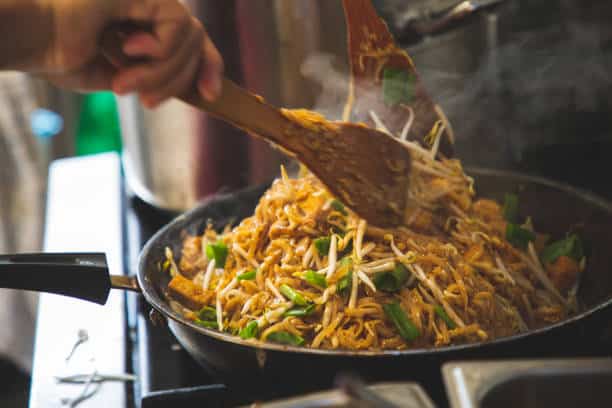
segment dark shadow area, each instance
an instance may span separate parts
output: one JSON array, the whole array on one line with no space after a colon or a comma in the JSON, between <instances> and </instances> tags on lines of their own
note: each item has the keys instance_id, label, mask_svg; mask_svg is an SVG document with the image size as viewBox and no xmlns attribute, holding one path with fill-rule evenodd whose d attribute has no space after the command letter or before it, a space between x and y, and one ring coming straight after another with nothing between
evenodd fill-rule
<instances>
[{"instance_id":1,"label":"dark shadow area","mask_svg":"<svg viewBox=\"0 0 612 408\"><path fill-rule=\"evenodd\" d=\"M30 376L18 368L12 363L8 361L0 359L0 407L7 408L18 408L27 407L29 398L30 380Z\"/></svg>"},{"instance_id":2,"label":"dark shadow area","mask_svg":"<svg viewBox=\"0 0 612 408\"><path fill-rule=\"evenodd\" d=\"M535 374L527 375L504 382L494 387L483 396L481 406L483 408L495 408L518 407L528 408L543 407L568 408L581 407L606 407L610 406L609 392L612 381L612 373L599 373L553 375L541 373L541 375Z\"/></svg>"}]
</instances>

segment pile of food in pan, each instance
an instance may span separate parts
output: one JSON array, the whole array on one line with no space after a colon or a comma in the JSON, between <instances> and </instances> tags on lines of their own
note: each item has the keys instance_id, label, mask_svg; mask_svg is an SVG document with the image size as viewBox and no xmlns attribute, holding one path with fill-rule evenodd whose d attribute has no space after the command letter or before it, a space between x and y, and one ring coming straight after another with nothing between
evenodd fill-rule
<instances>
[{"instance_id":1,"label":"pile of food in pan","mask_svg":"<svg viewBox=\"0 0 612 408\"><path fill-rule=\"evenodd\" d=\"M582 241L574 234L553 238L533 228L538 221L520 217L518 195L507 194L503 203L477 197L470 178L464 174L459 161L435 157L415 143L412 147L421 160L422 205L415 209L404 226L391 230L383 230L369 225L332 197L314 176L305 172L295 179L283 174L262 197L253 215L219 234L210 227L201 235L186 237L180 255L167 248L167 259L163 266L172 277L168 288L173 307L185 316L203 327L231 333L242 338L315 348L365 350L420 348L483 341L526 331L562 320L577 310L576 293L578 279L586 264Z\"/></svg>"}]
</instances>

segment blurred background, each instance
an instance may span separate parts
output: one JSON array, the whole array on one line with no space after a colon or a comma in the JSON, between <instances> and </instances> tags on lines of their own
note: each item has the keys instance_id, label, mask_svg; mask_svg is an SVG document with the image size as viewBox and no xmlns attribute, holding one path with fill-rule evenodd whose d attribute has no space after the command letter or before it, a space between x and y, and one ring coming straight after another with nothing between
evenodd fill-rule
<instances>
[{"instance_id":1,"label":"blurred background","mask_svg":"<svg viewBox=\"0 0 612 408\"><path fill-rule=\"evenodd\" d=\"M538 174L581 187L612 199L608 175L612 173L612 111L610 93L612 82L612 3L605 0L503 0L474 3L490 6L447 20L448 14L461 0L377 0L373 1L399 41L409 52L435 100L443 107L455 130L457 154L469 166L495 167ZM148 204L175 212L184 211L206 196L267 181L276 175L280 164L287 160L265 145L178 102L169 102L154 110L143 110L132 95L118 99L109 93L79 95L56 89L45 83L18 73L1 73L0 84L0 253L39 251L43 234L47 168L54 159L114 151L122 154L127 187ZM314 108L334 119L340 118L347 75L346 38L341 2L325 0L210 0L186 2L202 20L226 60L227 75L278 106ZM5 291L0 292L0 326L11 321L11 330L0 330L0 390L14 401L24 401L31 361L36 296Z\"/></svg>"}]
</instances>

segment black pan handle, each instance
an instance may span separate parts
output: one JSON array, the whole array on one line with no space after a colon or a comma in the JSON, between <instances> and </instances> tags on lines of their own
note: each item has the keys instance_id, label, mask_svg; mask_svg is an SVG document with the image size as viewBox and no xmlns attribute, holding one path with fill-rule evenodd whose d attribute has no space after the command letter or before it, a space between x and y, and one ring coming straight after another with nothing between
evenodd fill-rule
<instances>
[{"instance_id":1,"label":"black pan handle","mask_svg":"<svg viewBox=\"0 0 612 408\"><path fill-rule=\"evenodd\" d=\"M135 290L137 289L133 281L124 277L110 277L105 254L101 253L39 253L34 254L0 255L0 287L5 288L27 290L60 294L101 304L105 304L112 286ZM111 281L118 280L117 284L112 284Z\"/></svg>"}]
</instances>

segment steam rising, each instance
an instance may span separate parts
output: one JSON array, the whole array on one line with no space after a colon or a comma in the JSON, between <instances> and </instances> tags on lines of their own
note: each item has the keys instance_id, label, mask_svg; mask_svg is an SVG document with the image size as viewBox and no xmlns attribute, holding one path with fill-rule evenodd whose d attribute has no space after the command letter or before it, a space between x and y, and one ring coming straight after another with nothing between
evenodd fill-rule
<instances>
[{"instance_id":1,"label":"steam rising","mask_svg":"<svg viewBox=\"0 0 612 408\"><path fill-rule=\"evenodd\" d=\"M349 84L349 73L346 65L342 66L337 62L338 58L331 54L313 54L307 58L302 67L301 71L304 76L310 80L321 86L321 91L315 104L315 110L332 120L339 120L342 116L344 105L346 101Z\"/></svg>"},{"instance_id":2,"label":"steam rising","mask_svg":"<svg viewBox=\"0 0 612 408\"><path fill-rule=\"evenodd\" d=\"M610 137L612 126L609 97L612 86L612 47L609 23L595 24L557 17L555 23L533 25L522 31L499 18L499 30L505 37L490 39L483 27L497 22L483 16L472 29L477 35L461 33L464 37L458 41L454 41L452 32L408 50L434 100L441 105L455 128L458 154L466 163L496 167L516 167L522 160L524 152L538 146L556 143L581 143ZM311 55L303 66L302 73L323 87L315 109L333 119L340 119L348 87L348 72L337 67L335 55Z\"/></svg>"}]
</instances>

